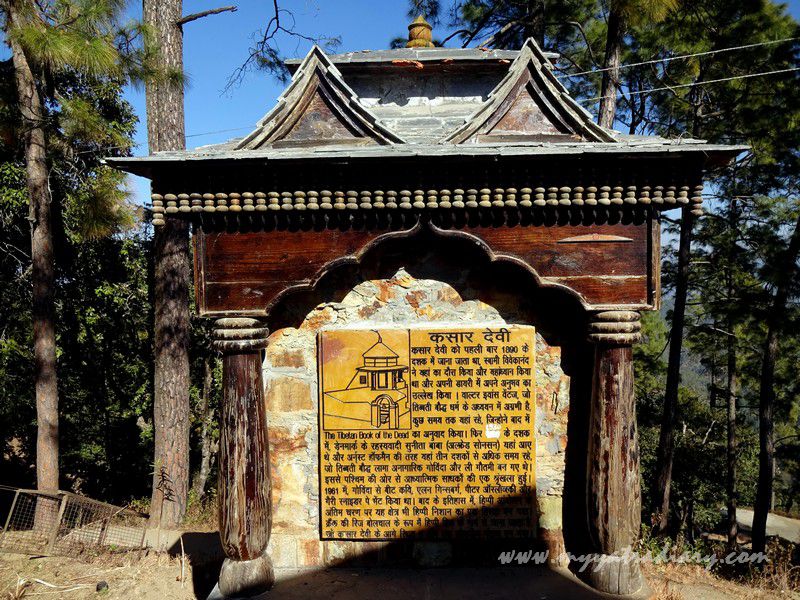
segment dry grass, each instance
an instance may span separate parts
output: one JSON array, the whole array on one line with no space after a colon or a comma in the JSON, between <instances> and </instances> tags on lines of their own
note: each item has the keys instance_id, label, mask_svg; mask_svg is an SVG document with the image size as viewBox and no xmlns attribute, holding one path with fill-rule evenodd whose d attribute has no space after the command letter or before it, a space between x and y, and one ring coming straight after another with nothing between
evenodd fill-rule
<instances>
[{"instance_id":1,"label":"dry grass","mask_svg":"<svg viewBox=\"0 0 800 600\"><path fill-rule=\"evenodd\" d=\"M793 555L798 551L795 545L775 540L767 546L767 554L771 560L760 569L754 568L740 580L747 585L755 588L790 595L788 596L800 598L800 566Z\"/></svg>"},{"instance_id":2,"label":"dry grass","mask_svg":"<svg viewBox=\"0 0 800 600\"><path fill-rule=\"evenodd\" d=\"M777 598L800 599L798 588L791 585L784 567L775 562L769 568L761 570L753 569L752 574L738 580L723 579L699 565L663 564L647 564L643 567L656 600L773 600Z\"/></svg>"},{"instance_id":3,"label":"dry grass","mask_svg":"<svg viewBox=\"0 0 800 600\"><path fill-rule=\"evenodd\" d=\"M652 593L652 600L685 600L684 595L678 590L678 586L675 582L665 578L654 578L650 577L650 586Z\"/></svg>"},{"instance_id":4,"label":"dry grass","mask_svg":"<svg viewBox=\"0 0 800 600\"><path fill-rule=\"evenodd\" d=\"M0 554L0 600L17 600L40 597L77 599L102 597L117 600L134 597L152 600L167 598L178 600L187 600L196 598L193 590L191 565L184 565L183 578L180 557L173 558L165 554L145 553L130 553L125 555L119 554L99 555L88 561L67 557L30 558L24 555ZM98 593L97 586L101 582L107 582L108 590Z\"/></svg>"},{"instance_id":5,"label":"dry grass","mask_svg":"<svg viewBox=\"0 0 800 600\"><path fill-rule=\"evenodd\" d=\"M190 497L183 523L183 526L194 531L202 532L217 531L218 527L218 505L215 493L210 493L202 500L197 500L192 493Z\"/></svg>"}]
</instances>

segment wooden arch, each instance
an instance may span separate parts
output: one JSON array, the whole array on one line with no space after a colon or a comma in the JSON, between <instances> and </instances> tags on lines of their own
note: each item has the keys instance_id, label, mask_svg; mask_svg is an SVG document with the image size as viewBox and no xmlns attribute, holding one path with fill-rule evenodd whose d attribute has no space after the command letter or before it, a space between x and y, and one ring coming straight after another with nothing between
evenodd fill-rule
<instances>
[{"instance_id":1,"label":"wooden arch","mask_svg":"<svg viewBox=\"0 0 800 600\"><path fill-rule=\"evenodd\" d=\"M562 223L509 225L507 214L500 225L489 220L451 224L419 214L394 228L362 225L353 220L316 226L312 216L297 220L274 218L250 231L217 229L210 222L199 226L195 236L200 313L218 318L215 332L216 346L225 354L223 363L225 402L220 462L224 489L245 491L245 495L222 496L221 515L223 546L231 549L219 583L235 590L245 571L270 560L263 555L269 535L242 537L242 532L266 527L271 503L262 486L247 484L264 464L268 452L266 435L259 431L263 399L259 349L266 345L271 310L298 294L312 294L328 276L345 267L359 268L387 244L413 245L434 240L445 245L466 242L491 265L509 265L539 288L556 290L572 298L583 309L589 327L585 338L595 346L587 473L587 517L595 551L611 555L632 546L637 539L640 515L639 462L633 389L632 345L639 337L639 310L647 308L652 298L651 277L658 277L652 263L655 225L651 211L632 212L589 224L566 215ZM585 574L598 589L623 594L633 593L643 585L637 563L608 561L603 568ZM630 274L617 277L607 275L609 257L633 269ZM256 477L269 482L268 471Z\"/></svg>"}]
</instances>

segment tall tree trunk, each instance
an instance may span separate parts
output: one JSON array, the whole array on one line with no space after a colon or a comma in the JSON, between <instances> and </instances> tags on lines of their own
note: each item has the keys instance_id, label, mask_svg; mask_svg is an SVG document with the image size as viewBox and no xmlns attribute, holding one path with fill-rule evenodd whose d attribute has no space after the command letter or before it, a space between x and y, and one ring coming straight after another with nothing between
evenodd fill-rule
<instances>
[{"instance_id":1,"label":"tall tree trunk","mask_svg":"<svg viewBox=\"0 0 800 600\"><path fill-rule=\"evenodd\" d=\"M618 11L614 8L612 3L608 17L606 44L601 87L601 97L598 118L598 124L603 127L613 128L616 112L616 100L619 77L619 71L624 30L622 19Z\"/></svg>"},{"instance_id":2,"label":"tall tree trunk","mask_svg":"<svg viewBox=\"0 0 800 600\"><path fill-rule=\"evenodd\" d=\"M6 36L11 47L19 106L23 121L26 174L30 205L32 273L32 305L35 393L37 413L37 441L36 468L38 489L59 489L59 431L54 292L55 278L51 209L51 197L49 187L46 142L44 129L45 113L35 78L24 50L14 38ZM0 5L4 9L9 25L17 21L16 3L4 2Z\"/></svg>"},{"instance_id":3,"label":"tall tree trunk","mask_svg":"<svg viewBox=\"0 0 800 600\"><path fill-rule=\"evenodd\" d=\"M727 441L726 470L727 528L728 545L731 550L736 548L738 532L736 513L737 509L736 493L736 406L738 391L738 376L736 364L736 339L732 337L728 339L727 370ZM728 333L733 333L734 326L731 319L728 319ZM733 292L731 284L728 289L730 299Z\"/></svg>"},{"instance_id":4,"label":"tall tree trunk","mask_svg":"<svg viewBox=\"0 0 800 600\"><path fill-rule=\"evenodd\" d=\"M727 348L727 416L726 488L727 510L727 530L728 546L731 551L736 548L738 532L736 513L737 508L736 501L736 401L738 393L738 375L736 361L737 352L736 347L735 326L731 313L734 308L733 304L734 290L734 273L737 250L736 243L736 233L738 229L738 221L737 200L732 198L729 214L729 227L733 240L728 256L727 293L727 309L728 313L727 324L728 341Z\"/></svg>"},{"instance_id":5,"label":"tall tree trunk","mask_svg":"<svg viewBox=\"0 0 800 600\"><path fill-rule=\"evenodd\" d=\"M785 316L790 285L797 270L796 264L800 253L800 217L798 217L784 260L777 270L776 290L771 309L767 314L767 333L764 344L759 395L760 400L759 413L759 472L752 530L752 552L764 552L766 544L766 520L772 504L774 467L774 430L773 415L775 395L774 384L775 361L777 356L779 331Z\"/></svg>"},{"instance_id":6,"label":"tall tree trunk","mask_svg":"<svg viewBox=\"0 0 800 600\"><path fill-rule=\"evenodd\" d=\"M207 355L204 359L204 371L203 388L200 409L200 415L202 420L201 429L201 461L199 470L193 485L194 492L198 499L202 499L205 494L206 487L212 464L213 455L216 453L211 435L211 427L214 417L214 409L209 400L213 389L213 363L214 359Z\"/></svg>"},{"instance_id":7,"label":"tall tree trunk","mask_svg":"<svg viewBox=\"0 0 800 600\"><path fill-rule=\"evenodd\" d=\"M666 532L669 520L670 496L675 444L675 426L677 413L681 358L689 273L689 263L693 217L688 207L684 207L682 211L679 245L677 274L675 288L675 298L670 335L670 341L665 394L657 456L656 477L652 487L652 513L656 519L655 528L658 533Z\"/></svg>"},{"instance_id":8,"label":"tall tree trunk","mask_svg":"<svg viewBox=\"0 0 800 600\"><path fill-rule=\"evenodd\" d=\"M156 228L154 243L155 281L154 299L155 309L154 435L155 447L153 490L151 501L151 520L165 527L175 527L180 523L185 513L189 484L189 311L188 296L190 275L188 225L185 221L167 217L165 225ZM183 86L179 81L159 81L146 84L148 142L150 152L185 149ZM160 68L179 73L183 73L183 47L181 27L178 23L182 16L182 0L143 0L143 21L151 28L160 57Z\"/></svg>"},{"instance_id":9,"label":"tall tree trunk","mask_svg":"<svg viewBox=\"0 0 800 600\"><path fill-rule=\"evenodd\" d=\"M544 47L545 39L545 0L528 0L526 11L526 23L524 29L525 37L534 39L541 49Z\"/></svg>"}]
</instances>

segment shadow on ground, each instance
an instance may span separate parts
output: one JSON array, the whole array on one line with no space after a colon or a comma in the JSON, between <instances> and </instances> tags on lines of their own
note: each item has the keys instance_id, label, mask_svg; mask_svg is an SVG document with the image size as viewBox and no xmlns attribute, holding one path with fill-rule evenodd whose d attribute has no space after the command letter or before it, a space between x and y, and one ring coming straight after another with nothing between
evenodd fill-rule
<instances>
[{"instance_id":1,"label":"shadow on ground","mask_svg":"<svg viewBox=\"0 0 800 600\"><path fill-rule=\"evenodd\" d=\"M482 552L473 553L475 546L462 546L460 550L482 557L468 567L417 568L408 560L413 544L397 544L393 556L387 556L386 548L343 561L335 567L276 574L279 579L271 591L260 597L287 600L362 600L372 598L379 600L461 600L566 599L597 599L607 597L590 589L566 569L534 565L492 566L485 558L490 555L495 556L493 543L483 544ZM216 532L188 532L183 535L183 552L192 564L193 587L197 598L205 600L213 590L218 578L224 555ZM172 556L181 556L180 542L169 548ZM397 566L385 566L388 558L395 558ZM456 550L454 559L461 553Z\"/></svg>"}]
</instances>

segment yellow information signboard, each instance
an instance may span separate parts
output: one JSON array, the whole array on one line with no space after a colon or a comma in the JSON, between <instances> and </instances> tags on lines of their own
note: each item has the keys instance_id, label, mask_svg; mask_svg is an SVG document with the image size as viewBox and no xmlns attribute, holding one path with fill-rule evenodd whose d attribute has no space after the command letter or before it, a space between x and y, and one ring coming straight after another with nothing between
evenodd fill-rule
<instances>
[{"instance_id":1,"label":"yellow information signboard","mask_svg":"<svg viewBox=\"0 0 800 600\"><path fill-rule=\"evenodd\" d=\"M330 330L319 333L318 346L320 394L320 494L322 539L380 540L408 538L433 539L486 536L512 538L533 536L536 525L535 505L534 368L535 331L531 326L492 327L453 329Z\"/></svg>"}]
</instances>

